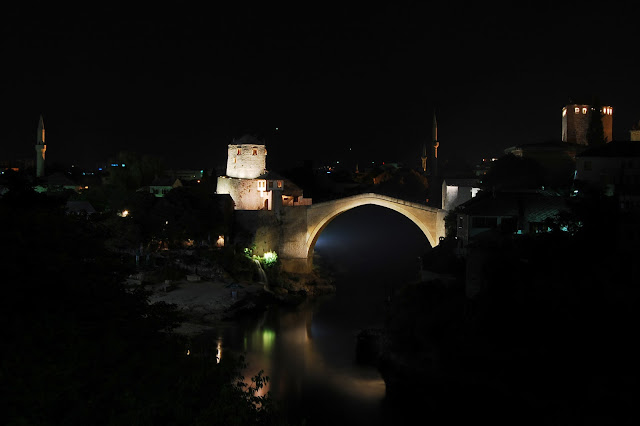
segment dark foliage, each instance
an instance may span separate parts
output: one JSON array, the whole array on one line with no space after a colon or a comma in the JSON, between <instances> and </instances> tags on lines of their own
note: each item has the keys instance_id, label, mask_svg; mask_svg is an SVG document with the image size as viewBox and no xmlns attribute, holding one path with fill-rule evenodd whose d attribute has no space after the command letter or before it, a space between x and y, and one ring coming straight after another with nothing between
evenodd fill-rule
<instances>
[{"instance_id":1,"label":"dark foliage","mask_svg":"<svg viewBox=\"0 0 640 426\"><path fill-rule=\"evenodd\" d=\"M16 186L0 202L0 221L3 225L0 253L2 261L2 308L5 332L1 342L2 362L0 372L0 384L4 407L0 416L3 424L82 425L128 424L132 425L253 424L276 424L270 399L257 399L252 391L236 384L242 363L227 355L219 365L204 347L186 354L190 342L185 339L162 331L172 329L180 319L172 306L161 304L148 305L144 291L127 289L121 284L129 270L120 262L120 258L105 250L103 228L85 219L65 215L62 207L47 197ZM258 377L257 385L263 384L265 377ZM256 409L255 402L262 403L262 409Z\"/></svg>"},{"instance_id":2,"label":"dark foliage","mask_svg":"<svg viewBox=\"0 0 640 426\"><path fill-rule=\"evenodd\" d=\"M426 384L420 395L420 403L434 407L432 412L450 421L491 418L493 423L544 424L633 424L639 420L634 406L640 377L640 371L634 358L636 313L635 308L640 300L640 292L635 284L632 251L620 245L611 229L610 222L616 220L615 205L604 200L587 198L575 200L572 213L549 222L552 232L530 236L515 236L503 239L502 244L484 248L484 288L476 297L467 300L457 287L426 283L406 287L398 294L390 312L388 327L392 337L392 351L413 366L410 382L420 381ZM390 378L403 377L400 363L386 363L381 368ZM410 404L417 403L416 397L409 392L401 395ZM462 405L468 409L463 412L455 409Z\"/></svg>"},{"instance_id":3,"label":"dark foliage","mask_svg":"<svg viewBox=\"0 0 640 426\"><path fill-rule=\"evenodd\" d=\"M512 154L508 154L494 162L488 172L482 179L482 187L486 190L523 189L532 189L539 188L545 184L544 173L543 169L536 161L531 159L518 157Z\"/></svg>"}]
</instances>

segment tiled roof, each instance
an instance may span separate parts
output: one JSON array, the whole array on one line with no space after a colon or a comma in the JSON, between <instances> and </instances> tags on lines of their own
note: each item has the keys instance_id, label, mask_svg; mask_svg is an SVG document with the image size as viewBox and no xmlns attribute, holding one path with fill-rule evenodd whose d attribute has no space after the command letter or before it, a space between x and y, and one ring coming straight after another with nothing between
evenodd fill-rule
<instances>
[{"instance_id":1,"label":"tiled roof","mask_svg":"<svg viewBox=\"0 0 640 426\"><path fill-rule=\"evenodd\" d=\"M66 206L67 211L72 213L85 212L89 214L96 213L95 209L90 202L86 201L67 201Z\"/></svg>"},{"instance_id":2,"label":"tiled roof","mask_svg":"<svg viewBox=\"0 0 640 426\"><path fill-rule=\"evenodd\" d=\"M471 187L478 187L479 185L479 180L476 178L445 178L444 181L448 186Z\"/></svg>"},{"instance_id":3,"label":"tiled roof","mask_svg":"<svg viewBox=\"0 0 640 426\"><path fill-rule=\"evenodd\" d=\"M540 222L549 217L552 217L560 211L567 208L565 199L553 193L542 191L535 191L533 192L502 192L498 193L494 196L490 193L478 196L460 205L462 213L474 216L523 216L528 222Z\"/></svg>"},{"instance_id":4,"label":"tiled roof","mask_svg":"<svg viewBox=\"0 0 640 426\"><path fill-rule=\"evenodd\" d=\"M156 177L149 186L173 186L174 184L178 179L170 177Z\"/></svg>"}]
</instances>

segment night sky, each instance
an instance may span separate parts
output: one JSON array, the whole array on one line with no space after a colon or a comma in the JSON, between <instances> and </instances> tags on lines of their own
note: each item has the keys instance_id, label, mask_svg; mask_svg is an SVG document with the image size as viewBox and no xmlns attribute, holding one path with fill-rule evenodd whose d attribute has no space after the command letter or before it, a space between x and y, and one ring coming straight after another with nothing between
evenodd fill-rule
<instances>
[{"instance_id":1,"label":"night sky","mask_svg":"<svg viewBox=\"0 0 640 426\"><path fill-rule=\"evenodd\" d=\"M629 128L640 119L640 99L637 16L629 11L604 10L604 3L578 3L575 8L542 3L510 9L484 4L475 7L419 5L405 6L391 5L362 8L324 3L302 3L296 8L281 6L218 6L216 1L207 9L196 7L139 9L95 8L79 10L7 8L1 15L1 71L0 160L32 157L38 116L43 113L47 135L47 160L92 166L126 150L163 157L170 167L213 167L226 163L226 145L248 131L264 137L269 152L268 168L276 170L306 159L321 161L348 159L403 162L418 166L422 143L430 139L433 108L438 115L440 150L443 159L477 161L483 157L500 155L506 146L561 139L561 108L572 98L589 98L593 95L614 108L613 131L615 140L629 140Z\"/></svg>"}]
</instances>

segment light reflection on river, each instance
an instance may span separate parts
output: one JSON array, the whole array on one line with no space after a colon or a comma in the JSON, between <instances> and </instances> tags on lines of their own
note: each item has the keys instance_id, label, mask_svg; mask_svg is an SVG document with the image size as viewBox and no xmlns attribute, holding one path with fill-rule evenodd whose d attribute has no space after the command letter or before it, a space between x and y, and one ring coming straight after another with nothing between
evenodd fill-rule
<instances>
[{"instance_id":1,"label":"light reflection on river","mask_svg":"<svg viewBox=\"0 0 640 426\"><path fill-rule=\"evenodd\" d=\"M322 260L336 270L336 294L305 303L295 308L273 308L257 319L248 319L235 326L219 330L213 339L222 341L222 349L244 353L248 366L244 374L247 379L263 370L270 380L265 390L284 404L294 424L303 417L309 425L335 422L372 425L387 423L382 416L382 404L385 394L385 384L375 367L361 366L355 363L356 334L363 328L383 326L387 298L392 295L394 284L414 278L417 274L416 260L428 247L427 240L415 225L399 214L379 207L367 206L352 210L336 218L323 232L316 245L317 261ZM384 223L384 231L379 227Z\"/></svg>"}]
</instances>

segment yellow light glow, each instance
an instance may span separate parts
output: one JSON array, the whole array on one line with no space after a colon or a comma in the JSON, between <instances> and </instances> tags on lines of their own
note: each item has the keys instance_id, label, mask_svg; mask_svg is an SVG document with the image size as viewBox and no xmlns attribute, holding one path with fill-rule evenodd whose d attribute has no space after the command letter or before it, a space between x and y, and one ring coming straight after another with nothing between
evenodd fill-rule
<instances>
[{"instance_id":1,"label":"yellow light glow","mask_svg":"<svg viewBox=\"0 0 640 426\"><path fill-rule=\"evenodd\" d=\"M186 354L188 356L190 355L190 351L188 348Z\"/></svg>"},{"instance_id":2,"label":"yellow light glow","mask_svg":"<svg viewBox=\"0 0 640 426\"><path fill-rule=\"evenodd\" d=\"M121 215L123 217L127 217L129 215L129 211L128 210L124 210Z\"/></svg>"},{"instance_id":3,"label":"yellow light glow","mask_svg":"<svg viewBox=\"0 0 640 426\"><path fill-rule=\"evenodd\" d=\"M582 113L585 114L587 113L587 108L582 108Z\"/></svg>"},{"instance_id":4,"label":"yellow light glow","mask_svg":"<svg viewBox=\"0 0 640 426\"><path fill-rule=\"evenodd\" d=\"M89 187L90 186L85 186L84 189L88 189Z\"/></svg>"}]
</instances>

